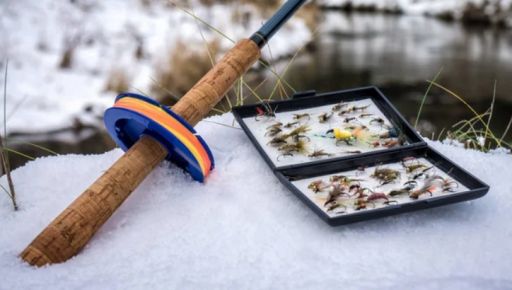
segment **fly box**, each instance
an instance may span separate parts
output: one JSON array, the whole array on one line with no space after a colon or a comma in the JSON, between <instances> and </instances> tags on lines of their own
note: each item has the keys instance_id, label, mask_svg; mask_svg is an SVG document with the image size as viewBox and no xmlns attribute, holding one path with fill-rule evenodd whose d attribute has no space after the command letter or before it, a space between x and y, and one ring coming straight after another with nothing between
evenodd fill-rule
<instances>
[{"instance_id":1,"label":"fly box","mask_svg":"<svg viewBox=\"0 0 512 290\"><path fill-rule=\"evenodd\" d=\"M281 182L330 225L339 225L448 204L481 197L489 190L488 186L428 146L424 141L375 86L355 89L318 94L312 91L295 94L291 100L269 102L232 108L235 117L253 144Z\"/></svg>"}]
</instances>

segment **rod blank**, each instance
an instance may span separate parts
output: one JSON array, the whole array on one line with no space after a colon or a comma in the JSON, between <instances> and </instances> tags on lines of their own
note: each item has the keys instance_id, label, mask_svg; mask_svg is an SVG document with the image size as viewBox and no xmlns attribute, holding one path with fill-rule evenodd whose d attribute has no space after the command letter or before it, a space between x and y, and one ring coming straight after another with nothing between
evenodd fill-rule
<instances>
[{"instance_id":1,"label":"rod blank","mask_svg":"<svg viewBox=\"0 0 512 290\"><path fill-rule=\"evenodd\" d=\"M295 12L298 8L299 9L306 0L288 0L261 28L250 37L260 48L264 46L269 40L281 27Z\"/></svg>"}]
</instances>

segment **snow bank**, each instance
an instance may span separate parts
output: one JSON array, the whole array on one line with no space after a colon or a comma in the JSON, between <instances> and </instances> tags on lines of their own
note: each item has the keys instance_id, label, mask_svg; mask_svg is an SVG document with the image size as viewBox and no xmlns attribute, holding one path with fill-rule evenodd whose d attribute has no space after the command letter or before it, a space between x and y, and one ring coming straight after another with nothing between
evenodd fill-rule
<instances>
[{"instance_id":1,"label":"snow bank","mask_svg":"<svg viewBox=\"0 0 512 290\"><path fill-rule=\"evenodd\" d=\"M356 7L374 7L380 10L384 9L399 10L409 14L424 14L435 15L447 13L452 13L456 17L460 17L468 4L473 4L480 7L484 4L488 4L488 7L485 12L490 15L497 14L508 11L512 8L512 1L508 0L495 1L479 0L319 0L319 4L331 7L341 7L348 4L351 4Z\"/></svg>"},{"instance_id":2,"label":"snow bank","mask_svg":"<svg viewBox=\"0 0 512 290\"><path fill-rule=\"evenodd\" d=\"M221 39L221 50L225 51L234 45L208 29L180 9L166 5L166 1L147 1L150 5L145 7L142 0L115 0L109 1L87 0L80 1L24 0L4 0L0 6L0 81L3 87L4 60L10 60L7 94L8 130L12 132L38 132L69 127L77 119L86 124L97 125L105 108L111 106L114 93L105 91L108 76L114 71L124 71L131 82L130 91L141 91L148 95L155 79L155 69L159 64L166 63L170 51L178 41L187 43L192 50L205 51L204 40L199 32L200 27L207 40ZM193 13L235 40L248 37L260 27L265 20L255 8L246 4L202 6L196 1L191 1ZM277 58L294 52L305 44L311 37L309 30L300 18L293 18L269 43L273 57ZM66 70L58 67L66 48L75 44L72 66ZM135 54L139 42L143 44L143 58L136 59ZM237 22L233 19L237 13L244 16L246 20ZM262 52L268 57L268 49Z\"/></svg>"},{"instance_id":3,"label":"snow bank","mask_svg":"<svg viewBox=\"0 0 512 290\"><path fill-rule=\"evenodd\" d=\"M205 185L196 183L177 169L163 164L154 171L78 256L68 262L40 269L34 269L21 262L16 256L51 220L122 154L120 149L94 156L71 155L41 158L13 172L19 197L20 212L13 212L6 197L0 197L0 271L2 278L0 289L131 289L360 289L480 289L497 289L512 288L512 254L512 228L509 224L512 217L512 182L510 171L512 156L505 153L486 154L435 142L429 144L491 185L491 190L484 198L455 205L335 228L329 227L278 182L241 130L218 125L212 122L232 124L233 115L224 115L204 120L197 127L211 147L218 165Z\"/></svg>"}]
</instances>

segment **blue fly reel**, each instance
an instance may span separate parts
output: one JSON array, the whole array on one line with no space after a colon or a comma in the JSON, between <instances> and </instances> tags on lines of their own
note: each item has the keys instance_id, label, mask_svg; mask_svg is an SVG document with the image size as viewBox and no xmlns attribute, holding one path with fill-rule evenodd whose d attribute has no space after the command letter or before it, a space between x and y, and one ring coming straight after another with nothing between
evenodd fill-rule
<instances>
[{"instance_id":1,"label":"blue fly reel","mask_svg":"<svg viewBox=\"0 0 512 290\"><path fill-rule=\"evenodd\" d=\"M168 151L167 159L191 174L192 178L203 183L206 177L214 167L214 161L213 156L209 148L205 142L187 122L168 108L147 97L136 94L124 93L117 96L113 107L107 109L104 115L104 123L110 135L119 147L126 151L144 135L151 136L162 144Z\"/></svg>"}]
</instances>

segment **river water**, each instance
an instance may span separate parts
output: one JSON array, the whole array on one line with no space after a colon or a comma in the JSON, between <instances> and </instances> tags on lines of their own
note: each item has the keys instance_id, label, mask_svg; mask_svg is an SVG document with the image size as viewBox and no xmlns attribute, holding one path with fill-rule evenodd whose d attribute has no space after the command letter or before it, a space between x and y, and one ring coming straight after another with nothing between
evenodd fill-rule
<instances>
[{"instance_id":1,"label":"river water","mask_svg":"<svg viewBox=\"0 0 512 290\"><path fill-rule=\"evenodd\" d=\"M348 13L336 11L321 12L325 18L320 23L313 44L314 49L297 57L291 65L286 76L287 81L297 90L316 90L321 92L372 85L379 86L404 116L413 124L421 100L428 86L427 79L431 79L442 69L439 83L461 95L481 113L491 105L494 82L497 80L495 112L491 126L500 136L512 115L512 31L485 27L469 27L456 23L418 16ZM113 144L101 129L89 129L88 133L64 132L55 133L20 137L22 141L35 143L61 153L98 153L112 148ZM426 136L445 128L449 128L453 123L472 116L471 112L454 98L438 89L433 89L429 97L421 117L419 129ZM33 156L47 155L47 153L25 143L14 148ZM14 168L24 163L28 159L11 155ZM73 135L72 142L60 136ZM512 140L510 132L506 140Z\"/></svg>"},{"instance_id":2,"label":"river water","mask_svg":"<svg viewBox=\"0 0 512 290\"><path fill-rule=\"evenodd\" d=\"M327 11L323 13L325 18L318 29L314 52L302 55L290 67L287 78L294 88L301 90L315 89L320 92L361 86L378 85L404 115L411 121L415 119L421 99L425 93L428 86L427 80L432 79L441 70L439 83L460 95L480 112L484 111L491 105L494 83L497 81L495 113L493 118L492 127L497 133L502 133L512 115L512 31L508 30L479 26L470 27L457 23L419 16L349 13L343 13L336 11ZM434 89L430 95L423 113L420 130L427 135L446 127L450 127L453 123L472 116L471 112L455 99L439 89Z\"/></svg>"}]
</instances>

